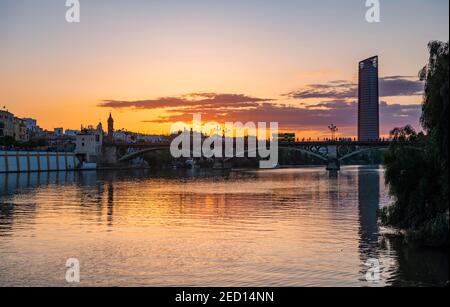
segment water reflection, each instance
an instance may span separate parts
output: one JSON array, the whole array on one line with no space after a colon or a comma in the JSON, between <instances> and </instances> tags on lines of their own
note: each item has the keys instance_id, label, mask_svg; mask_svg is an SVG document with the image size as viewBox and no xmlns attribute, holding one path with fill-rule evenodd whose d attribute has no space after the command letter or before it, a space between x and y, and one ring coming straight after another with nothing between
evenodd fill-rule
<instances>
[{"instance_id":1,"label":"water reflection","mask_svg":"<svg viewBox=\"0 0 450 307\"><path fill-rule=\"evenodd\" d=\"M365 264L371 259L375 259L379 262L380 261L378 240L379 242L379 231L377 214L380 204L380 174L378 169L366 169L361 167L358 172L358 180L357 184L358 188L358 198L359 220L360 224L359 231L360 238L359 242L359 246L361 262L361 276L363 277L368 268Z\"/></svg>"},{"instance_id":2,"label":"water reflection","mask_svg":"<svg viewBox=\"0 0 450 307\"><path fill-rule=\"evenodd\" d=\"M77 254L85 264L85 285L159 285L200 286L204 285L225 286L302 286L307 285L342 286L371 286L364 278L366 260L374 258L381 262L383 275L379 285L442 285L448 278L448 253L407 249L396 239L381 235L377 220L377 211L380 205L386 205L389 201L383 182L385 176L381 168L345 167L341 172L330 175L321 168L286 170L231 172L194 170L153 173L146 171L116 172L0 174L0 285L65 285L60 279L59 264L64 268L64 259Z\"/></svg>"},{"instance_id":3,"label":"water reflection","mask_svg":"<svg viewBox=\"0 0 450 307\"><path fill-rule=\"evenodd\" d=\"M405 246L400 238L393 236L384 236L381 241L380 248L385 253L395 254L395 265L391 265L391 274L387 281L389 285L400 287L421 286L448 286L449 270L449 256L448 251L431 249L423 249L412 246Z\"/></svg>"}]
</instances>

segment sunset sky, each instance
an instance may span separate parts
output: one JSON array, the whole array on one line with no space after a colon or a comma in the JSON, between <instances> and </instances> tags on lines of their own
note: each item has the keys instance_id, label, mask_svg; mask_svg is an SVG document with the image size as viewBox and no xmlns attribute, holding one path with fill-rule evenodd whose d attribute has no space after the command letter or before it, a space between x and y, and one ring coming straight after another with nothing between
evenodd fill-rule
<instances>
[{"instance_id":1,"label":"sunset sky","mask_svg":"<svg viewBox=\"0 0 450 307\"><path fill-rule=\"evenodd\" d=\"M41 127L48 129L61 126L67 129L79 129L80 125L97 124L100 119L105 126L107 117L112 112L118 128L149 133L167 133L171 122L182 120L189 121L194 111L202 114L205 120L228 121L278 121L283 130L297 132L299 137L328 136L327 127L331 122L338 126L342 136L355 136L357 116L357 73L359 61L374 55L380 56L381 131L384 136L395 126L412 124L418 128L423 85L417 78L417 73L427 60L427 43L432 40L449 40L449 0L381 0L381 22L369 24L365 19L365 0L177 0L81 0L81 23L67 23L65 0L0 0L0 107L4 106L17 116L36 118Z\"/></svg>"}]
</instances>

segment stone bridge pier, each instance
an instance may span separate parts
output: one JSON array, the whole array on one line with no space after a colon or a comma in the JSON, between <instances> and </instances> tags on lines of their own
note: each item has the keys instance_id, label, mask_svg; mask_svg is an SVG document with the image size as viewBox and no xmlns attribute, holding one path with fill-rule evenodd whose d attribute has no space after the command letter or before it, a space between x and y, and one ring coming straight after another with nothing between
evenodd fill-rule
<instances>
[{"instance_id":1,"label":"stone bridge pier","mask_svg":"<svg viewBox=\"0 0 450 307\"><path fill-rule=\"evenodd\" d=\"M339 171L340 169L340 161L338 157L338 146L336 145L327 145L327 149L328 153L327 158L327 170L330 171Z\"/></svg>"},{"instance_id":2,"label":"stone bridge pier","mask_svg":"<svg viewBox=\"0 0 450 307\"><path fill-rule=\"evenodd\" d=\"M115 146L104 146L103 149L102 163L112 165L114 165L118 163L118 148Z\"/></svg>"}]
</instances>

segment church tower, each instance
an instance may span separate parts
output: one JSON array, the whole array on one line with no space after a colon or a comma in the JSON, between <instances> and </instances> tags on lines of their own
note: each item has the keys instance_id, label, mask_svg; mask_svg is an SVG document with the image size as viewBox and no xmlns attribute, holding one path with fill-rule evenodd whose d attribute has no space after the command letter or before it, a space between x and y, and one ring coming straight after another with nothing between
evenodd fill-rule
<instances>
[{"instance_id":1,"label":"church tower","mask_svg":"<svg viewBox=\"0 0 450 307\"><path fill-rule=\"evenodd\" d=\"M114 121L112 117L111 112L108 119L108 141L112 142L113 140L114 125Z\"/></svg>"}]
</instances>

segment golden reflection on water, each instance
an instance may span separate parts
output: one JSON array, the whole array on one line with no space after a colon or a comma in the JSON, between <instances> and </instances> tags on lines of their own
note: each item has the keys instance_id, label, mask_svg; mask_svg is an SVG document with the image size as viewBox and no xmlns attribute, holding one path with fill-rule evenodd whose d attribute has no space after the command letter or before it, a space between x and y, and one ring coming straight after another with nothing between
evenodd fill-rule
<instances>
[{"instance_id":1,"label":"golden reflection on water","mask_svg":"<svg viewBox=\"0 0 450 307\"><path fill-rule=\"evenodd\" d=\"M363 264L370 258L379 259L383 268L382 280L376 286L395 284L404 275L399 268L398 251L392 248L392 242L379 235L376 212L379 207L389 203L381 168L347 167L336 176L331 176L321 168L263 171L237 171L226 173L199 170L153 174L141 171L131 172L103 172L0 175L0 285L65 285L65 259L73 257L81 260L82 285L209 286L371 286L363 277L367 269ZM435 276L411 282L433 283L442 281L446 276Z\"/></svg>"}]
</instances>

